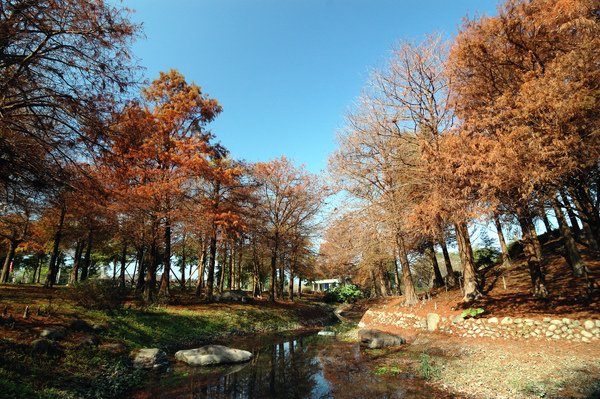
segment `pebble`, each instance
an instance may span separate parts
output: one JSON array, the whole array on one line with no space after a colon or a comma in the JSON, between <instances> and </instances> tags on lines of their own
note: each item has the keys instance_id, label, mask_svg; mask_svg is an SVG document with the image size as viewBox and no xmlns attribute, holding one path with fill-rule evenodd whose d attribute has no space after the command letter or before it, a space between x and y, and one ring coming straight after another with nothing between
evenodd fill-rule
<instances>
[{"instance_id":1,"label":"pebble","mask_svg":"<svg viewBox=\"0 0 600 399\"><path fill-rule=\"evenodd\" d=\"M594 336L591 332L584 330L583 331L582 329L581 334L583 337L592 338Z\"/></svg>"},{"instance_id":2,"label":"pebble","mask_svg":"<svg viewBox=\"0 0 600 399\"><path fill-rule=\"evenodd\" d=\"M583 324L583 325L586 330L590 330L594 329L595 325L594 321L590 320L586 320Z\"/></svg>"}]
</instances>

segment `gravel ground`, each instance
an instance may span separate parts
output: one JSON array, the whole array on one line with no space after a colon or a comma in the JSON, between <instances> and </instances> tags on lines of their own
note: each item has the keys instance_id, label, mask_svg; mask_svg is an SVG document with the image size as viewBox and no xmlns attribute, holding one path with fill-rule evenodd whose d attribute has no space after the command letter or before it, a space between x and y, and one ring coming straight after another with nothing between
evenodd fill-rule
<instances>
[{"instance_id":1,"label":"gravel ground","mask_svg":"<svg viewBox=\"0 0 600 399\"><path fill-rule=\"evenodd\" d=\"M588 344L510 341L505 342L470 339L448 339L439 335L422 333L406 349L411 351L428 353L440 370L439 378L431 382L439 387L473 398L504 398L508 399L535 398L600 398L600 346L592 344Z\"/></svg>"}]
</instances>

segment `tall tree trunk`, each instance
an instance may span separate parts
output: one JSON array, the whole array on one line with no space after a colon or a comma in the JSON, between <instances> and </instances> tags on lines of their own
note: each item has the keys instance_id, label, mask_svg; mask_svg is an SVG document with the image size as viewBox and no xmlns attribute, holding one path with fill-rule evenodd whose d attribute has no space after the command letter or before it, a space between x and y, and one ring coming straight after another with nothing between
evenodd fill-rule
<instances>
[{"instance_id":1,"label":"tall tree trunk","mask_svg":"<svg viewBox=\"0 0 600 399\"><path fill-rule=\"evenodd\" d=\"M222 293L224 289L224 284L226 272L226 268L228 263L228 252L226 243L223 243L221 253L222 253L220 263L220 269L218 288L220 293Z\"/></svg>"},{"instance_id":2,"label":"tall tree trunk","mask_svg":"<svg viewBox=\"0 0 600 399\"><path fill-rule=\"evenodd\" d=\"M198 279L196 287L196 296L200 296L202 288L204 288L204 277L206 265L206 261L207 249L204 241L201 245L201 250L198 256Z\"/></svg>"},{"instance_id":3,"label":"tall tree trunk","mask_svg":"<svg viewBox=\"0 0 600 399\"><path fill-rule=\"evenodd\" d=\"M88 236L86 240L86 248L83 263L81 270L81 274L80 279L81 281L85 281L88 277L89 271L91 264L92 237L92 232L91 228L88 232Z\"/></svg>"},{"instance_id":4,"label":"tall tree trunk","mask_svg":"<svg viewBox=\"0 0 600 399\"><path fill-rule=\"evenodd\" d=\"M36 261L33 272L33 276L31 282L32 284L36 282L36 279L39 272L41 268L41 257L38 253L36 256Z\"/></svg>"},{"instance_id":5,"label":"tall tree trunk","mask_svg":"<svg viewBox=\"0 0 600 399\"><path fill-rule=\"evenodd\" d=\"M170 283L171 261L171 227L170 218L168 215L165 219L164 244L165 248L163 258L163 272L161 280L161 284L159 292L159 296L164 297L170 296Z\"/></svg>"},{"instance_id":6,"label":"tall tree trunk","mask_svg":"<svg viewBox=\"0 0 600 399\"><path fill-rule=\"evenodd\" d=\"M53 287L56 282L57 275L59 267L58 259L59 255L59 247L61 239L64 222L66 211L66 207L62 205L61 209L58 226L54 236L53 248L49 265L49 268L44 285L47 289Z\"/></svg>"},{"instance_id":7,"label":"tall tree trunk","mask_svg":"<svg viewBox=\"0 0 600 399\"><path fill-rule=\"evenodd\" d=\"M145 282L144 277L146 273L146 264L145 260L147 251L145 250L144 246L137 247L137 259L138 267L136 279L136 292L139 293L143 291Z\"/></svg>"},{"instance_id":8,"label":"tall tree trunk","mask_svg":"<svg viewBox=\"0 0 600 399\"><path fill-rule=\"evenodd\" d=\"M396 243L398 252L400 257L400 261L402 269L402 273L404 286L404 298L403 305L408 306L414 305L418 302L418 298L415 290L409 263L408 256L403 238L400 234L396 234Z\"/></svg>"},{"instance_id":9,"label":"tall tree trunk","mask_svg":"<svg viewBox=\"0 0 600 399\"><path fill-rule=\"evenodd\" d=\"M185 289L186 285L186 277L185 273L186 267L186 234L184 233L182 240L182 250L181 265L180 269L181 275L181 279L180 284L183 289Z\"/></svg>"},{"instance_id":10,"label":"tall tree trunk","mask_svg":"<svg viewBox=\"0 0 600 399\"><path fill-rule=\"evenodd\" d=\"M234 248L235 248L233 239L230 244L230 253L228 261L228 271L227 286L229 290L233 290L234 276L234 263L235 253Z\"/></svg>"},{"instance_id":11,"label":"tall tree trunk","mask_svg":"<svg viewBox=\"0 0 600 399\"><path fill-rule=\"evenodd\" d=\"M117 271L117 263L118 261L117 256L114 256L113 260L113 272L112 277L113 283L116 279Z\"/></svg>"},{"instance_id":12,"label":"tall tree trunk","mask_svg":"<svg viewBox=\"0 0 600 399\"><path fill-rule=\"evenodd\" d=\"M571 197L579 215L585 235L586 240L591 250L598 252L600 249L598 238L598 228L600 228L600 220L598 220L598 213L594 208L593 204L588 203L590 196L582 189L580 189L581 195L574 195ZM593 230L595 226L596 231Z\"/></svg>"},{"instance_id":13,"label":"tall tree trunk","mask_svg":"<svg viewBox=\"0 0 600 399\"><path fill-rule=\"evenodd\" d=\"M551 225L546 212L545 206L543 202L539 202L537 205L539 215L541 218L549 238L552 234L552 225Z\"/></svg>"},{"instance_id":14,"label":"tall tree trunk","mask_svg":"<svg viewBox=\"0 0 600 399\"><path fill-rule=\"evenodd\" d=\"M79 267L81 263L81 258L85 242L80 239L76 241L75 255L74 253L73 265L68 284L71 285L77 282L79 277Z\"/></svg>"},{"instance_id":15,"label":"tall tree trunk","mask_svg":"<svg viewBox=\"0 0 600 399\"><path fill-rule=\"evenodd\" d=\"M455 223L455 228L457 240L463 271L464 302L470 302L476 300L482 296L475 268L474 259L467 224L466 222Z\"/></svg>"},{"instance_id":16,"label":"tall tree trunk","mask_svg":"<svg viewBox=\"0 0 600 399\"><path fill-rule=\"evenodd\" d=\"M5 260L2 270L0 281L4 283L8 282L11 265L12 264L18 243L16 240L12 239L9 242L9 248Z\"/></svg>"},{"instance_id":17,"label":"tall tree trunk","mask_svg":"<svg viewBox=\"0 0 600 399\"><path fill-rule=\"evenodd\" d=\"M128 246L126 242L125 243L124 241L121 255L120 276L120 283L121 287L125 287L126 286L126 282L127 252Z\"/></svg>"},{"instance_id":18,"label":"tall tree trunk","mask_svg":"<svg viewBox=\"0 0 600 399\"><path fill-rule=\"evenodd\" d=\"M289 288L289 299L292 301L294 301L294 266L291 266L290 269L290 280L288 288Z\"/></svg>"},{"instance_id":19,"label":"tall tree trunk","mask_svg":"<svg viewBox=\"0 0 600 399\"><path fill-rule=\"evenodd\" d=\"M395 250L394 253L394 277L395 291L394 289L395 294L399 296L402 295L401 288L401 281L397 255Z\"/></svg>"},{"instance_id":20,"label":"tall tree trunk","mask_svg":"<svg viewBox=\"0 0 600 399\"><path fill-rule=\"evenodd\" d=\"M560 192L562 202L567 212L567 214L571 224L571 228L573 232L575 237L577 240L581 239L581 230L576 216L573 210L573 206L571 203L569 198L564 191Z\"/></svg>"},{"instance_id":21,"label":"tall tree trunk","mask_svg":"<svg viewBox=\"0 0 600 399\"><path fill-rule=\"evenodd\" d=\"M280 260L279 272L278 289L278 297L282 299L283 301L284 297L284 291L285 271L285 259L283 255L282 256Z\"/></svg>"},{"instance_id":22,"label":"tall tree trunk","mask_svg":"<svg viewBox=\"0 0 600 399\"><path fill-rule=\"evenodd\" d=\"M242 288L242 271L243 253L244 247L243 236L240 240L240 241L237 253L237 263L236 284L236 288L239 290L243 289Z\"/></svg>"},{"instance_id":23,"label":"tall tree trunk","mask_svg":"<svg viewBox=\"0 0 600 399\"><path fill-rule=\"evenodd\" d=\"M444 281L440 270L433 242L429 242L428 245L427 251L430 257L434 273L433 286L434 288L440 287L444 285Z\"/></svg>"},{"instance_id":24,"label":"tall tree trunk","mask_svg":"<svg viewBox=\"0 0 600 399\"><path fill-rule=\"evenodd\" d=\"M270 288L269 286L270 292L270 302L275 302L275 291L277 268L277 261L279 245L279 235L277 232L274 237L274 244L272 249L271 258L271 262L270 267L271 265Z\"/></svg>"},{"instance_id":25,"label":"tall tree trunk","mask_svg":"<svg viewBox=\"0 0 600 399\"><path fill-rule=\"evenodd\" d=\"M152 223L152 237L146 269L146 273L144 285L144 300L147 302L153 302L156 288L157 273L159 260L158 257L158 249L157 245L158 237L158 222L155 217Z\"/></svg>"},{"instance_id":26,"label":"tall tree trunk","mask_svg":"<svg viewBox=\"0 0 600 399\"><path fill-rule=\"evenodd\" d=\"M390 296L389 283L388 279L386 278L386 274L383 266L383 262L379 262L378 272L377 275L379 279L379 284L381 288L382 296L386 297Z\"/></svg>"},{"instance_id":27,"label":"tall tree trunk","mask_svg":"<svg viewBox=\"0 0 600 399\"><path fill-rule=\"evenodd\" d=\"M302 297L302 277L300 276L298 276L298 298L301 299Z\"/></svg>"},{"instance_id":28,"label":"tall tree trunk","mask_svg":"<svg viewBox=\"0 0 600 399\"><path fill-rule=\"evenodd\" d=\"M567 223L567 221L558 201L555 198L552 203L553 209L559 226L559 230L563 239L565 250L565 259L576 277L585 277L587 281L587 270L586 266L582 260L579 251L571 233L571 231Z\"/></svg>"},{"instance_id":29,"label":"tall tree trunk","mask_svg":"<svg viewBox=\"0 0 600 399\"><path fill-rule=\"evenodd\" d=\"M372 284L373 288L374 296L378 298L382 296L381 289L381 288L378 282L374 268L371 268L370 272L371 276Z\"/></svg>"},{"instance_id":30,"label":"tall tree trunk","mask_svg":"<svg viewBox=\"0 0 600 399\"><path fill-rule=\"evenodd\" d=\"M532 292L535 297L545 298L548 296L548 292L545 281L545 277L543 271L543 261L539 247L538 249L539 244L531 218L527 217L527 216L522 209L517 209L517 217L522 230L524 247L524 252L526 256L532 282ZM537 240L538 245L535 244Z\"/></svg>"},{"instance_id":31,"label":"tall tree trunk","mask_svg":"<svg viewBox=\"0 0 600 399\"><path fill-rule=\"evenodd\" d=\"M214 283L215 270L215 266L217 247L217 233L216 226L213 226L213 232L211 238L210 236L209 249L210 258L209 260L207 280L207 299L210 303L213 301Z\"/></svg>"},{"instance_id":32,"label":"tall tree trunk","mask_svg":"<svg viewBox=\"0 0 600 399\"><path fill-rule=\"evenodd\" d=\"M446 283L448 287L453 287L456 283L455 274L452 265L449 253L444 235L440 233L438 238L440 247L441 247L445 265L446 269Z\"/></svg>"},{"instance_id":33,"label":"tall tree trunk","mask_svg":"<svg viewBox=\"0 0 600 399\"><path fill-rule=\"evenodd\" d=\"M509 252L508 248L502 228L502 226L498 215L494 213L494 217L493 217L501 249L502 255L503 266L506 268L511 265L511 261Z\"/></svg>"}]
</instances>

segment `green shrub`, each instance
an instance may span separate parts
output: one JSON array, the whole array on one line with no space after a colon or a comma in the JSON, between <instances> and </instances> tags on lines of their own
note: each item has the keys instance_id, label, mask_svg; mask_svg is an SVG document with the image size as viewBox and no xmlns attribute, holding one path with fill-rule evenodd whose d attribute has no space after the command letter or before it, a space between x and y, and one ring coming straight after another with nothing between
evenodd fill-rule
<instances>
[{"instance_id":1,"label":"green shrub","mask_svg":"<svg viewBox=\"0 0 600 399\"><path fill-rule=\"evenodd\" d=\"M441 376L441 370L439 366L433 362L429 355L422 353L420 356L420 362L419 373L422 378L428 380L435 379L439 379Z\"/></svg>"},{"instance_id":2,"label":"green shrub","mask_svg":"<svg viewBox=\"0 0 600 399\"><path fill-rule=\"evenodd\" d=\"M477 269L486 268L494 265L500 262L502 253L497 249L493 247L476 248L473 253L474 257L475 264Z\"/></svg>"},{"instance_id":3,"label":"green shrub","mask_svg":"<svg viewBox=\"0 0 600 399\"><path fill-rule=\"evenodd\" d=\"M364 298L364 294L357 285L350 284L345 285L341 285L327 291L324 299L327 302L349 302L353 303L357 300Z\"/></svg>"},{"instance_id":4,"label":"green shrub","mask_svg":"<svg viewBox=\"0 0 600 399\"><path fill-rule=\"evenodd\" d=\"M114 310L122 308L125 302L128 292L126 288L111 280L90 279L83 282L77 283L73 286L72 295L74 302L78 305L88 309L105 310Z\"/></svg>"},{"instance_id":5,"label":"green shrub","mask_svg":"<svg viewBox=\"0 0 600 399\"><path fill-rule=\"evenodd\" d=\"M482 308L469 308L462 311L461 316L464 318L468 318L470 317L475 318L484 313L486 311Z\"/></svg>"}]
</instances>

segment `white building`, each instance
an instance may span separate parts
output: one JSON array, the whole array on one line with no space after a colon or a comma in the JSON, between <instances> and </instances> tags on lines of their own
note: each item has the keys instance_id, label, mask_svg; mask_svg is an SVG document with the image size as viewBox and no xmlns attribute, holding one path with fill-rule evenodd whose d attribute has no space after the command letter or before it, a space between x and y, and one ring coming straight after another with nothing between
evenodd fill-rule
<instances>
[{"instance_id":1,"label":"white building","mask_svg":"<svg viewBox=\"0 0 600 399\"><path fill-rule=\"evenodd\" d=\"M312 283L313 291L314 292L323 292L336 287L341 284L339 279L325 279L323 280L317 280Z\"/></svg>"}]
</instances>

